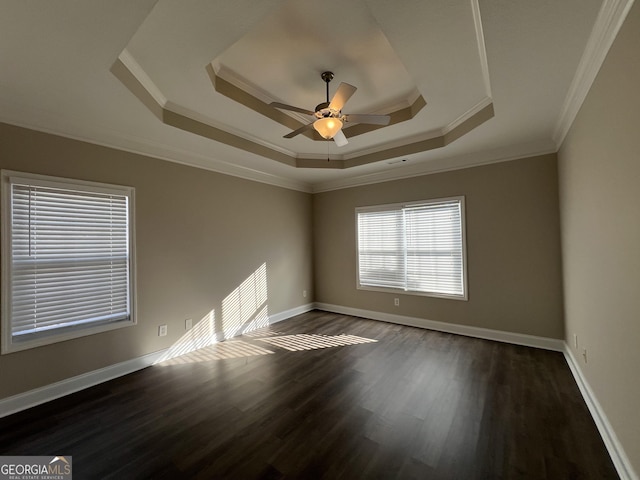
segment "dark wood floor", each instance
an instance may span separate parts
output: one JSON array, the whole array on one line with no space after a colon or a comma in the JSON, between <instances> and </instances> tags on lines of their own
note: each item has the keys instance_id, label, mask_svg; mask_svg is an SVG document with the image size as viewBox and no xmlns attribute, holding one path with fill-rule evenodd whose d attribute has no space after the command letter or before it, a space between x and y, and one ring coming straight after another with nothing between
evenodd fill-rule
<instances>
[{"instance_id":1,"label":"dark wood floor","mask_svg":"<svg viewBox=\"0 0 640 480\"><path fill-rule=\"evenodd\" d=\"M386 479L597 479L618 478L562 354L321 312L310 312L248 336L158 365L0 420L0 453L4 455L73 455L74 479L251 479L305 478L347 479L375 478ZM322 338L345 334L353 337Z\"/></svg>"}]
</instances>

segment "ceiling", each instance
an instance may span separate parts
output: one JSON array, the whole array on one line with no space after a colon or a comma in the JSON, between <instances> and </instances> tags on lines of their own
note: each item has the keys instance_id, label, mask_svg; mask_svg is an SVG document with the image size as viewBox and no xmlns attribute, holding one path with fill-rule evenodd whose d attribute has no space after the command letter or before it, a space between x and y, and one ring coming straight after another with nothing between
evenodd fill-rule
<instances>
[{"instance_id":1,"label":"ceiling","mask_svg":"<svg viewBox=\"0 0 640 480\"><path fill-rule=\"evenodd\" d=\"M0 18L0 121L303 191L321 191L556 151L633 0L467 0L390 2L382 0L261 0L192 0L188 1L148 0L58 0L54 2L0 0L3 14ZM344 148L310 135L284 139L283 135L312 120L305 115L277 110L267 104L276 101L311 110L325 99L325 85L319 74L326 70L334 71L330 96L342 81L358 87L342 112L392 114L391 125L377 129L347 124L344 130L349 142Z\"/></svg>"}]
</instances>

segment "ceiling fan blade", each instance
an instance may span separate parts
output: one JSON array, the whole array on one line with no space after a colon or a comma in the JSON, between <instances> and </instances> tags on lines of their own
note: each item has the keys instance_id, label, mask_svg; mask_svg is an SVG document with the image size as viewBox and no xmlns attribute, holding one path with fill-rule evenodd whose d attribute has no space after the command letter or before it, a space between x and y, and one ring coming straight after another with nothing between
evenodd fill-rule
<instances>
[{"instance_id":1,"label":"ceiling fan blade","mask_svg":"<svg viewBox=\"0 0 640 480\"><path fill-rule=\"evenodd\" d=\"M343 82L339 86L332 99L328 107L328 108L336 111L340 111L348 100L355 92L357 88L349 84Z\"/></svg>"},{"instance_id":2,"label":"ceiling fan blade","mask_svg":"<svg viewBox=\"0 0 640 480\"><path fill-rule=\"evenodd\" d=\"M339 130L333 137L333 139L335 143L338 147L341 147L349 143L343 131Z\"/></svg>"},{"instance_id":3,"label":"ceiling fan blade","mask_svg":"<svg viewBox=\"0 0 640 480\"><path fill-rule=\"evenodd\" d=\"M388 125L390 121L390 116L388 115L357 114L349 114L345 116L345 121L350 122L366 124L381 125Z\"/></svg>"},{"instance_id":4,"label":"ceiling fan blade","mask_svg":"<svg viewBox=\"0 0 640 480\"><path fill-rule=\"evenodd\" d=\"M305 114L308 115L314 115L314 112L304 109L293 106L288 105L277 102L271 102L269 105L275 108L292 111Z\"/></svg>"},{"instance_id":5,"label":"ceiling fan blade","mask_svg":"<svg viewBox=\"0 0 640 480\"><path fill-rule=\"evenodd\" d=\"M313 128L313 123L309 123L311 124L304 125L304 126L293 131L283 137L284 138L292 138L304 132Z\"/></svg>"}]
</instances>

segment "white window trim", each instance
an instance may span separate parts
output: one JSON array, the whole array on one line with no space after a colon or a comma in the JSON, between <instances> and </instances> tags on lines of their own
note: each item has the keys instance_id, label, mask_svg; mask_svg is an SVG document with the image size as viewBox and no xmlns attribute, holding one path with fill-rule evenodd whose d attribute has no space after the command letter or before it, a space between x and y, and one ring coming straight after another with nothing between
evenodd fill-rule
<instances>
[{"instance_id":1,"label":"white window trim","mask_svg":"<svg viewBox=\"0 0 640 480\"><path fill-rule=\"evenodd\" d=\"M131 187L28 173L6 170L2 170L0 175L2 202L1 241L2 257L1 272L2 278L1 299L2 303L0 327L2 331L1 336L1 353L6 354L108 331L135 325L137 321L135 241L135 189ZM10 178L19 178L34 182L40 185L60 186L60 184L89 189L94 192L115 193L129 197L129 290L130 318L127 320L97 325L86 325L71 329L65 328L64 332L53 333L29 340L14 342L12 336L12 329L10 324L11 310L11 303L10 282L12 257L11 252L11 193Z\"/></svg>"},{"instance_id":2,"label":"white window trim","mask_svg":"<svg viewBox=\"0 0 640 480\"><path fill-rule=\"evenodd\" d=\"M358 290L372 291L417 296L422 296L467 301L469 297L468 292L467 258L465 196L453 196L426 200L398 203L356 207L355 212L355 246L356 268L355 274L356 278L356 286ZM361 285L359 275L360 268L359 247L358 214L362 212L380 212L386 210L397 210L397 209L444 202L459 201L461 210L462 259L462 275L463 295L453 295L434 292L425 292L388 287L380 287Z\"/></svg>"}]
</instances>

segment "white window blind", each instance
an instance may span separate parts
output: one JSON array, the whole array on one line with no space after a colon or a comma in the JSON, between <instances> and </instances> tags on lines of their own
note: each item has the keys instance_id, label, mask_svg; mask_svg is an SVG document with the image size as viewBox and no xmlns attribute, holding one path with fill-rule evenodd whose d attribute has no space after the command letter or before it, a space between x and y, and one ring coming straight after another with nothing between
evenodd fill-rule
<instances>
[{"instance_id":1,"label":"white window blind","mask_svg":"<svg viewBox=\"0 0 640 480\"><path fill-rule=\"evenodd\" d=\"M388 288L434 295L466 298L464 252L463 197L418 203L357 208L358 248L358 285L362 288L384 289Z\"/></svg>"},{"instance_id":2,"label":"white window blind","mask_svg":"<svg viewBox=\"0 0 640 480\"><path fill-rule=\"evenodd\" d=\"M119 190L17 177L9 177L10 216L9 235L10 267L8 273L9 303L7 313L11 336L10 343L15 344L66 332L83 330L92 326L132 321L130 215L130 194L129 189ZM5 321L3 331L8 327Z\"/></svg>"}]
</instances>

